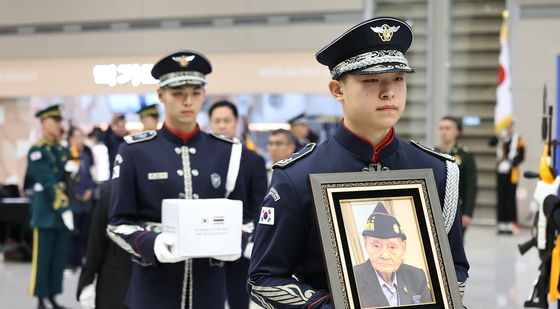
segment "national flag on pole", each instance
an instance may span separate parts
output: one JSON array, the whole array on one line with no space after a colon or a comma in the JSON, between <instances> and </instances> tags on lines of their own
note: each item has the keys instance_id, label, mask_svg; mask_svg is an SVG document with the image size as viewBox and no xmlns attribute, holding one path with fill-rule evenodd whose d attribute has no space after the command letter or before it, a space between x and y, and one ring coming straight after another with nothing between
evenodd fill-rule
<instances>
[{"instance_id":1,"label":"national flag on pole","mask_svg":"<svg viewBox=\"0 0 560 309\"><path fill-rule=\"evenodd\" d=\"M497 134L512 123L513 109L513 104L511 88L511 74L509 48L509 31L507 22L509 13L506 9L503 13L503 21L500 32L500 43L499 66L499 80L496 93L497 102L495 108L494 122L496 135Z\"/></svg>"}]
</instances>

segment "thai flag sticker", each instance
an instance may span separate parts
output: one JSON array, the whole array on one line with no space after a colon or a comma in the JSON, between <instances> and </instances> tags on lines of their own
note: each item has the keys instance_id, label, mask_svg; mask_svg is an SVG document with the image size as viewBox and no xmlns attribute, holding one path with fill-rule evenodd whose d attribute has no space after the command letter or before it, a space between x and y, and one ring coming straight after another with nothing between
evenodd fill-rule
<instances>
[{"instance_id":1,"label":"thai flag sticker","mask_svg":"<svg viewBox=\"0 0 560 309\"><path fill-rule=\"evenodd\" d=\"M259 221L259 224L272 225L274 225L274 208L272 207L262 207Z\"/></svg>"},{"instance_id":2,"label":"thai flag sticker","mask_svg":"<svg viewBox=\"0 0 560 309\"><path fill-rule=\"evenodd\" d=\"M217 216L213 217L213 224L224 224L224 217L222 216Z\"/></svg>"}]
</instances>

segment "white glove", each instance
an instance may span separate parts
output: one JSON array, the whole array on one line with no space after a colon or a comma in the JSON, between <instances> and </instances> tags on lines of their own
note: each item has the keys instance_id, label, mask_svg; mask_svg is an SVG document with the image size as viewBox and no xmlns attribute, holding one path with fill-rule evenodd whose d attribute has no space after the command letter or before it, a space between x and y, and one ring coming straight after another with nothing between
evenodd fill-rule
<instances>
[{"instance_id":1,"label":"white glove","mask_svg":"<svg viewBox=\"0 0 560 309\"><path fill-rule=\"evenodd\" d=\"M533 198L537 201L539 208L542 207L544 200L550 195L554 195L555 197L558 193L558 189L560 185L560 176L557 176L552 184L549 184L543 181L539 180L537 183L534 193Z\"/></svg>"},{"instance_id":2,"label":"white glove","mask_svg":"<svg viewBox=\"0 0 560 309\"><path fill-rule=\"evenodd\" d=\"M65 210L61 215L64 225L69 229L67 230L73 231L74 229L74 224L73 215L71 210Z\"/></svg>"},{"instance_id":3,"label":"white glove","mask_svg":"<svg viewBox=\"0 0 560 309\"><path fill-rule=\"evenodd\" d=\"M500 162L497 169L498 173L503 174L508 174L511 168L511 164L509 161L505 160Z\"/></svg>"},{"instance_id":4,"label":"white glove","mask_svg":"<svg viewBox=\"0 0 560 309\"><path fill-rule=\"evenodd\" d=\"M234 255L230 255L216 256L211 258L213 258L222 261L228 262L232 262L238 260L241 256L241 254L235 254Z\"/></svg>"},{"instance_id":5,"label":"white glove","mask_svg":"<svg viewBox=\"0 0 560 309\"><path fill-rule=\"evenodd\" d=\"M175 256L171 251L176 242L176 237L172 234L163 232L159 234L156 238L154 244L154 252L156 257L159 262L164 263L175 263L186 260L187 258Z\"/></svg>"},{"instance_id":6,"label":"white glove","mask_svg":"<svg viewBox=\"0 0 560 309\"><path fill-rule=\"evenodd\" d=\"M65 170L66 172L70 172L72 177L74 177L77 173L79 170L79 166L75 161L71 160L70 160L66 162L65 166Z\"/></svg>"},{"instance_id":7,"label":"white glove","mask_svg":"<svg viewBox=\"0 0 560 309\"><path fill-rule=\"evenodd\" d=\"M246 246L245 251L244 249L243 255L245 258L250 259L252 252L254 244L253 242L249 242Z\"/></svg>"},{"instance_id":8,"label":"white glove","mask_svg":"<svg viewBox=\"0 0 560 309\"><path fill-rule=\"evenodd\" d=\"M95 308L95 300L96 294L95 287L95 283L91 283L83 288L79 296L79 301L83 308L86 309Z\"/></svg>"}]
</instances>

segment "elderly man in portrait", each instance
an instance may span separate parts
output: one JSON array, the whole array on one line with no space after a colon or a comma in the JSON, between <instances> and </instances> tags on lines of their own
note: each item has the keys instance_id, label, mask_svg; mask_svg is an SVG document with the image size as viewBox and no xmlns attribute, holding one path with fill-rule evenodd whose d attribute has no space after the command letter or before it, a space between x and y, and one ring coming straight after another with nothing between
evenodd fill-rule
<instances>
[{"instance_id":1,"label":"elderly man in portrait","mask_svg":"<svg viewBox=\"0 0 560 309\"><path fill-rule=\"evenodd\" d=\"M362 233L364 243L369 259L361 264L354 266L354 271L356 279L360 301L362 308L372 308L431 302L432 298L427 282L425 273L422 269L403 263L407 247L406 236L396 218L388 213L384 205L380 201L368 219Z\"/></svg>"}]
</instances>

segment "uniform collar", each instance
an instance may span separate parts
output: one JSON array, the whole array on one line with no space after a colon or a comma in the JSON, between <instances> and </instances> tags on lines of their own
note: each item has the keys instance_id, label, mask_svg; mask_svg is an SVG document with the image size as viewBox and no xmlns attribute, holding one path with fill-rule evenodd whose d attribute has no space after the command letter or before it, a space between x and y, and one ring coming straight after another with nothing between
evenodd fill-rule
<instances>
[{"instance_id":1,"label":"uniform collar","mask_svg":"<svg viewBox=\"0 0 560 309\"><path fill-rule=\"evenodd\" d=\"M199 139L200 135L200 128L197 123L195 129L191 132L187 134L182 134L175 131L170 128L164 123L160 131L163 136L167 139L174 143L184 145L194 142Z\"/></svg>"},{"instance_id":2,"label":"uniform collar","mask_svg":"<svg viewBox=\"0 0 560 309\"><path fill-rule=\"evenodd\" d=\"M45 145L54 146L59 144L58 141L54 140L50 140L43 136L39 141L38 143L42 145Z\"/></svg>"},{"instance_id":3,"label":"uniform collar","mask_svg":"<svg viewBox=\"0 0 560 309\"><path fill-rule=\"evenodd\" d=\"M376 163L392 154L396 149L398 140L395 136L393 127L391 128L388 134L382 142L375 146L362 136L352 132L344 125L344 121L337 127L334 137L337 142L346 149L360 157L363 160L367 162Z\"/></svg>"}]
</instances>

